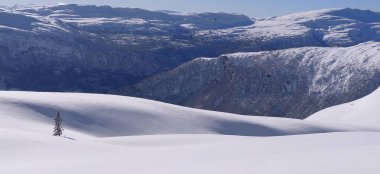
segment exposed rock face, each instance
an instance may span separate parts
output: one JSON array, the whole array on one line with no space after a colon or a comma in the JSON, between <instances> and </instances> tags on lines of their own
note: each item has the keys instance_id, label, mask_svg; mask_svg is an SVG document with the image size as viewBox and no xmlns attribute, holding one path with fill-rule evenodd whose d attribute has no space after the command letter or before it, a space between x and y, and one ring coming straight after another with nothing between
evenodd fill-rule
<instances>
[{"instance_id":1,"label":"exposed rock face","mask_svg":"<svg viewBox=\"0 0 380 174\"><path fill-rule=\"evenodd\" d=\"M261 52L228 54L217 58L202 58L196 59L173 70L142 81L136 85L119 92L130 95L198 108L253 115L278 116L283 116L297 118L304 118L324 108L363 97L378 88L380 84L380 42L368 42L356 46L344 48L326 48L310 47Z\"/></svg>"}]
</instances>

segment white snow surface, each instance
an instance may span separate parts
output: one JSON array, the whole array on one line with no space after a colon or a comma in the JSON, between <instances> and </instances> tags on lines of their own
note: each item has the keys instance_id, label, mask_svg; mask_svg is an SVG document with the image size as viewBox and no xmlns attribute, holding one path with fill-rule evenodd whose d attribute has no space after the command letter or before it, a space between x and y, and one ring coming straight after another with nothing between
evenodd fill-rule
<instances>
[{"instance_id":1,"label":"white snow surface","mask_svg":"<svg viewBox=\"0 0 380 174\"><path fill-rule=\"evenodd\" d=\"M344 104L328 108L314 114L306 119L312 121L316 121L326 123L337 123L349 125L358 125L379 130L380 126L380 88L369 95L360 99Z\"/></svg>"},{"instance_id":2,"label":"white snow surface","mask_svg":"<svg viewBox=\"0 0 380 174\"><path fill-rule=\"evenodd\" d=\"M368 41L373 40L379 32L379 12L373 12L373 15L368 11L361 11L357 9L336 9L326 9L302 12L288 15L255 20L255 23L249 26L238 27L215 31L206 31L200 32L201 34L228 35L234 34L241 38L251 39L256 38L261 38L265 41L269 41L280 38L289 38L306 35L315 35L312 37L322 37L323 42L331 46L345 46L356 45L353 43L359 43L356 41L363 41L363 39ZM365 38L372 38L370 39L364 39ZM363 35L369 35L364 37Z\"/></svg>"},{"instance_id":3,"label":"white snow surface","mask_svg":"<svg viewBox=\"0 0 380 174\"><path fill-rule=\"evenodd\" d=\"M60 111L68 129L85 134L98 137L125 136L169 134L220 134L235 135L258 136L273 136L303 134L337 131L349 131L344 127L340 127L315 124L311 122L293 119L260 117L250 117L226 113L207 111L194 109L142 99L112 95L69 93L51 93L29 92L0 92L0 114L5 116L0 118L1 127L10 128L16 128L20 130L30 130L41 133L50 132L52 121L57 111ZM33 123L32 124L41 125L33 127L24 125Z\"/></svg>"},{"instance_id":4,"label":"white snow surface","mask_svg":"<svg viewBox=\"0 0 380 174\"><path fill-rule=\"evenodd\" d=\"M279 118L252 117L193 109L137 98L108 95L68 93L8 92L0 92L0 173L13 174L35 173L42 174L56 173L61 174L81 174L85 173L100 174L108 173L119 174L129 173L138 174L201 174L206 173L231 174L265 173L288 174L320 173L331 174L341 173L352 174L359 173L376 174L380 171L380 167L377 163L380 159L380 133L369 131L365 128L335 124L334 120L329 124L310 121ZM76 139L51 136L53 124L52 118L59 109L64 120L65 136ZM377 119L373 116L367 119Z\"/></svg>"},{"instance_id":5,"label":"white snow surface","mask_svg":"<svg viewBox=\"0 0 380 174\"><path fill-rule=\"evenodd\" d=\"M374 40L379 40L380 17L380 13L355 9L327 9L302 12L283 16L254 20L248 18L237 14L215 13L203 13L197 14L192 13L156 12L139 9L125 8L112 8L108 6L100 6L80 5L70 4L72 5L48 6L28 5L24 6L4 7L0 9L0 15L4 20L0 21L0 28L8 27L14 30L31 31L55 32L59 31L70 32L71 28L66 25L73 25L91 31L106 30L115 30L121 32L123 28L132 29L136 31L145 29L160 28L164 31L170 28L180 26L184 29L193 30L197 30L198 35L224 37L235 37L240 40L254 41L261 38L263 43L272 40L291 38L302 36L311 35L316 38L320 37L324 43L330 46L350 46L367 41ZM153 20L152 16L160 17L165 16L167 17L160 20ZM118 10L126 10L120 14ZM209 20L219 18L218 20Z\"/></svg>"}]
</instances>

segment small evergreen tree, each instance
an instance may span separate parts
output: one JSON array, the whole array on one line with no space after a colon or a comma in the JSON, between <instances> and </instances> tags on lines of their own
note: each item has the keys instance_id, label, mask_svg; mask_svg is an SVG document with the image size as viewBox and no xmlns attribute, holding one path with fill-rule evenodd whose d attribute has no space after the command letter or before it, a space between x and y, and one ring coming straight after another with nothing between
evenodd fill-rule
<instances>
[{"instance_id":1,"label":"small evergreen tree","mask_svg":"<svg viewBox=\"0 0 380 174\"><path fill-rule=\"evenodd\" d=\"M63 132L62 121L60 114L60 112L57 112L56 116L54 120L55 120L55 124L53 136L61 136Z\"/></svg>"}]
</instances>

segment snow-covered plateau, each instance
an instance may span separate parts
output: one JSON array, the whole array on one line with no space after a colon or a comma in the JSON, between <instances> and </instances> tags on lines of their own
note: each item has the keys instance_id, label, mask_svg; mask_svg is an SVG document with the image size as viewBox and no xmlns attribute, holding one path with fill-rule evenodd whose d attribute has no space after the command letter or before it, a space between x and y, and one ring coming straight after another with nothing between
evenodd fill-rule
<instances>
[{"instance_id":1,"label":"snow-covered plateau","mask_svg":"<svg viewBox=\"0 0 380 174\"><path fill-rule=\"evenodd\" d=\"M300 120L284 118L252 117L194 109L137 98L96 94L63 93L11 92L0 92L0 173L15 174L36 173L40 174L61 173L81 174L86 173L102 174L107 173L122 174L126 173L143 174L157 173L168 174L188 174L225 173L246 174L250 173L273 174L315 174L334 174L338 173L353 174L361 173L376 174L380 171L380 167L377 163L380 158L380 126L376 124L356 123L355 119L367 118L369 122L378 122L377 104L379 101L378 90L369 96L354 102L330 108L305 120ZM62 115L64 130L64 137L51 136L54 124L53 118L58 110ZM350 110L341 110L342 107L350 107ZM327 123L323 120L332 120Z\"/></svg>"}]
</instances>

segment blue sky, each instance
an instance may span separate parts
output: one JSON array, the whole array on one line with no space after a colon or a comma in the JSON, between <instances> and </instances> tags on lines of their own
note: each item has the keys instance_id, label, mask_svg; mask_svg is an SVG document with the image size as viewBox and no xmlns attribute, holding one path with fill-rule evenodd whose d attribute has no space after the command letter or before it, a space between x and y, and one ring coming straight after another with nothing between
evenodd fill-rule
<instances>
[{"instance_id":1,"label":"blue sky","mask_svg":"<svg viewBox=\"0 0 380 174\"><path fill-rule=\"evenodd\" d=\"M380 0L105 0L31 0L1 0L0 4L11 6L15 4L30 4L30 3L42 5L54 5L60 2L68 3L87 4L106 5L128 7L135 7L153 10L161 10L161 9L185 12L204 12L208 11L217 12L232 12L245 14L252 17L266 17L275 16L316 9L329 8L343 8L348 7L353 8L368 9L376 11L380 11Z\"/></svg>"}]
</instances>

